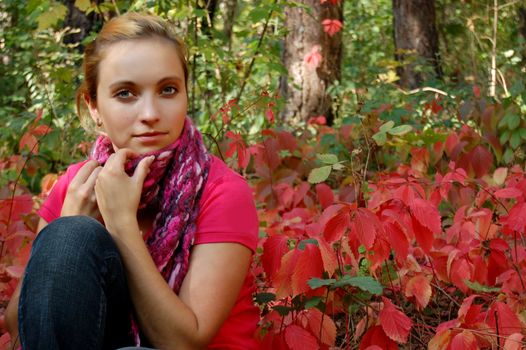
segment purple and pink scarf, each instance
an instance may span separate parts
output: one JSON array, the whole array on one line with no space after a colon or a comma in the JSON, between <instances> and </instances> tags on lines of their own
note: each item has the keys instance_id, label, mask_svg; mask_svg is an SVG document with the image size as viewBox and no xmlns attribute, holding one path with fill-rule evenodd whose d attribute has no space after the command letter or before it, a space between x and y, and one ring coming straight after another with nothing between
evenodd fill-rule
<instances>
[{"instance_id":1,"label":"purple and pink scarf","mask_svg":"<svg viewBox=\"0 0 526 350\"><path fill-rule=\"evenodd\" d=\"M199 210L199 203L209 172L211 157L203 143L202 136L187 116L182 132L177 141L161 150L144 154L129 161L126 165L126 172L131 175L140 161L145 157L152 155L156 157L144 182L139 209L152 205L159 209L154 221L152 231L146 241L147 247L158 269L171 288L178 293L189 266L189 258L195 235ZM108 137L98 136L91 153L91 158L97 160L102 166L114 151L112 144Z\"/></svg>"}]
</instances>

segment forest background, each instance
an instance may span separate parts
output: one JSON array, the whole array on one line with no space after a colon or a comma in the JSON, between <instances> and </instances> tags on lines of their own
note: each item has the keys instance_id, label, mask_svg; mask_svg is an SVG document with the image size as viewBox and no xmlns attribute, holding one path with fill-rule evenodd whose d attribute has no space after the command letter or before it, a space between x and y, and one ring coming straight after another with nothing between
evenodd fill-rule
<instances>
[{"instance_id":1,"label":"forest background","mask_svg":"<svg viewBox=\"0 0 526 350\"><path fill-rule=\"evenodd\" d=\"M252 270L257 277L259 292L254 298L263 311L258 335L265 349L521 349L526 345L526 236L526 176L524 167L526 138L526 2L513 0L251 0L95 1L83 0L1 0L0 13L0 315L5 308L23 272L35 234L38 208L65 167L86 157L94 136L82 129L74 110L75 92L81 78L82 49L106 20L128 11L150 11L173 21L188 45L190 114L198 123L211 150L245 176L253 187L260 218L260 242ZM0 348L10 348L3 320L0 324Z\"/></svg>"}]
</instances>

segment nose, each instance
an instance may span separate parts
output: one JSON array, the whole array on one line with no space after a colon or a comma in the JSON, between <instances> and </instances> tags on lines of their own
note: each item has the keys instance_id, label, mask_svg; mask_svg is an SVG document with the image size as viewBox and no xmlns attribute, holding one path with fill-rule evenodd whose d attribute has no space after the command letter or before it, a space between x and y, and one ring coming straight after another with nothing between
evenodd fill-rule
<instances>
[{"instance_id":1,"label":"nose","mask_svg":"<svg viewBox=\"0 0 526 350\"><path fill-rule=\"evenodd\" d=\"M157 122L160 118L160 113L159 109L158 102L155 97L149 94L144 94L142 100L142 102L140 106L139 117L142 123L149 124L153 124Z\"/></svg>"}]
</instances>

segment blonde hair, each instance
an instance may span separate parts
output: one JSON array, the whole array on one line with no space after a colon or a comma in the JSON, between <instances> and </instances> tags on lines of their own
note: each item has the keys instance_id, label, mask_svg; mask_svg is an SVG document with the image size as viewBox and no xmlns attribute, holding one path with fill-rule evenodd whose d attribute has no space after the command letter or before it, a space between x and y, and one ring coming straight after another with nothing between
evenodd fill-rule
<instances>
[{"instance_id":1,"label":"blonde hair","mask_svg":"<svg viewBox=\"0 0 526 350\"><path fill-rule=\"evenodd\" d=\"M88 130L92 129L92 123L91 118L87 118L82 112L85 96L89 97L90 101L95 102L97 97L97 87L99 79L99 67L100 63L104 57L104 52L106 48L115 43L126 40L133 40L154 37L164 38L171 42L175 47L183 68L186 86L188 79L188 69L186 57L186 49L184 43L176 34L173 26L166 21L156 16L130 12L112 19L105 24L94 41L87 45L84 52L84 58L82 67L84 74L84 80L77 91L76 98L76 102L77 112L83 126Z\"/></svg>"}]
</instances>

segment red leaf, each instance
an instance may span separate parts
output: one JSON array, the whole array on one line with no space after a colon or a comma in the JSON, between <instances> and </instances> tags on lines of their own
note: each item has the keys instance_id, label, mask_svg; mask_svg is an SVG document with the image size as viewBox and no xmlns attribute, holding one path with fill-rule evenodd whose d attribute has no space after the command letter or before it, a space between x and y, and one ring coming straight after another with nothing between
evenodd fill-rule
<instances>
[{"instance_id":1,"label":"red leaf","mask_svg":"<svg viewBox=\"0 0 526 350\"><path fill-rule=\"evenodd\" d=\"M514 333L521 333L522 329L522 325L516 314L511 309L508 305L502 302L497 301L491 307L489 311L488 319L487 323L494 331L502 336L508 336Z\"/></svg>"},{"instance_id":2,"label":"red leaf","mask_svg":"<svg viewBox=\"0 0 526 350\"><path fill-rule=\"evenodd\" d=\"M409 332L412 326L412 320L394 306L388 298L382 297L384 305L383 309L380 311L379 318L380 324L386 335L393 340L402 343L406 343L408 338Z\"/></svg>"},{"instance_id":3,"label":"red leaf","mask_svg":"<svg viewBox=\"0 0 526 350\"><path fill-rule=\"evenodd\" d=\"M420 224L420 222L413 217L412 224L413 228L415 237L418 244L423 249L425 253L429 254L431 250L433 245L434 237L433 233L426 227Z\"/></svg>"},{"instance_id":4,"label":"red leaf","mask_svg":"<svg viewBox=\"0 0 526 350\"><path fill-rule=\"evenodd\" d=\"M319 67L323 59L323 58L320 52L321 52L321 47L320 45L316 45L311 48L311 50L304 56L304 61L308 68L314 70Z\"/></svg>"},{"instance_id":5,"label":"red leaf","mask_svg":"<svg viewBox=\"0 0 526 350\"><path fill-rule=\"evenodd\" d=\"M493 163L493 159L492 155L484 146L478 145L469 153L472 167L477 177L481 177L487 174Z\"/></svg>"},{"instance_id":6,"label":"red leaf","mask_svg":"<svg viewBox=\"0 0 526 350\"><path fill-rule=\"evenodd\" d=\"M323 29L329 36L333 36L334 35L340 31L343 25L342 22L336 19L326 19L322 21Z\"/></svg>"},{"instance_id":7,"label":"red leaf","mask_svg":"<svg viewBox=\"0 0 526 350\"><path fill-rule=\"evenodd\" d=\"M327 221L323 234L326 240L330 243L340 240L343 235L350 226L350 217L349 213L350 209L347 205L338 211L337 214Z\"/></svg>"},{"instance_id":8,"label":"red leaf","mask_svg":"<svg viewBox=\"0 0 526 350\"><path fill-rule=\"evenodd\" d=\"M39 125L37 126L30 132L34 135L45 135L49 133L53 129L47 125Z\"/></svg>"},{"instance_id":9,"label":"red leaf","mask_svg":"<svg viewBox=\"0 0 526 350\"><path fill-rule=\"evenodd\" d=\"M328 243L322 238L317 239L322 259L323 263L324 269L328 274L330 278L338 266L337 258L334 251Z\"/></svg>"},{"instance_id":10,"label":"red leaf","mask_svg":"<svg viewBox=\"0 0 526 350\"><path fill-rule=\"evenodd\" d=\"M522 196L522 191L516 188L510 187L512 188L506 188L498 190L494 192L495 197L508 199L509 198L516 198Z\"/></svg>"},{"instance_id":11,"label":"red leaf","mask_svg":"<svg viewBox=\"0 0 526 350\"><path fill-rule=\"evenodd\" d=\"M279 269L281 265L281 260L284 254L289 251L288 244L288 237L284 235L281 234L268 237L263 246L263 253L261 259L264 270L268 278L272 279L274 275Z\"/></svg>"},{"instance_id":12,"label":"red leaf","mask_svg":"<svg viewBox=\"0 0 526 350\"><path fill-rule=\"evenodd\" d=\"M323 273L323 262L319 248L313 244L305 244L305 248L302 252L298 247L295 251L299 256L291 278L293 296L294 296L311 291L310 287L307 283L310 278L321 278Z\"/></svg>"},{"instance_id":13,"label":"red leaf","mask_svg":"<svg viewBox=\"0 0 526 350\"><path fill-rule=\"evenodd\" d=\"M26 132L21 138L19 142L19 151L22 152L27 146L27 148L31 153L36 154L38 153L38 141L34 135L30 132Z\"/></svg>"},{"instance_id":14,"label":"red leaf","mask_svg":"<svg viewBox=\"0 0 526 350\"><path fill-rule=\"evenodd\" d=\"M273 112L272 108L269 107L265 112L265 115L267 119L270 123L273 123L275 120L274 112Z\"/></svg>"},{"instance_id":15,"label":"red leaf","mask_svg":"<svg viewBox=\"0 0 526 350\"><path fill-rule=\"evenodd\" d=\"M517 232L524 233L525 228L526 224L526 203L518 203L511 209L509 213L504 226L513 232Z\"/></svg>"},{"instance_id":16,"label":"red leaf","mask_svg":"<svg viewBox=\"0 0 526 350\"><path fill-rule=\"evenodd\" d=\"M479 350L475 336L470 331L466 330L465 330L455 336L454 336L451 342L450 347L449 349L454 350Z\"/></svg>"},{"instance_id":17,"label":"red leaf","mask_svg":"<svg viewBox=\"0 0 526 350\"><path fill-rule=\"evenodd\" d=\"M464 281L466 280L471 280L472 271L470 265L467 260L462 258L463 259L457 259L452 263L451 267L450 278L452 283L456 285L459 289L465 293L469 290Z\"/></svg>"},{"instance_id":18,"label":"red leaf","mask_svg":"<svg viewBox=\"0 0 526 350\"><path fill-rule=\"evenodd\" d=\"M373 245L376 238L377 233L380 229L381 225L376 215L367 209L359 208L355 211L355 215L352 223L352 227L357 235L358 238L361 244L363 244L367 249L371 249Z\"/></svg>"},{"instance_id":19,"label":"red leaf","mask_svg":"<svg viewBox=\"0 0 526 350\"><path fill-rule=\"evenodd\" d=\"M473 85L473 93L476 98L480 98L481 93L480 91L480 87L476 85Z\"/></svg>"},{"instance_id":20,"label":"red leaf","mask_svg":"<svg viewBox=\"0 0 526 350\"><path fill-rule=\"evenodd\" d=\"M32 196L28 194L16 196L11 200L11 198L7 199L0 200L0 221L6 223L10 220L11 223L22 220L22 216L30 213L33 209L33 201ZM11 217L8 216L11 215Z\"/></svg>"},{"instance_id":21,"label":"red leaf","mask_svg":"<svg viewBox=\"0 0 526 350\"><path fill-rule=\"evenodd\" d=\"M319 349L318 343L316 339L313 335L303 328L297 325L292 324L288 326L285 330L285 339L287 344L291 350L304 350Z\"/></svg>"},{"instance_id":22,"label":"red leaf","mask_svg":"<svg viewBox=\"0 0 526 350\"><path fill-rule=\"evenodd\" d=\"M396 258L400 261L404 261L407 257L409 249L409 242L407 237L400 227L397 223L388 222L384 226L387 233L387 237L392 248L396 254Z\"/></svg>"},{"instance_id":23,"label":"red leaf","mask_svg":"<svg viewBox=\"0 0 526 350\"><path fill-rule=\"evenodd\" d=\"M524 336L522 334L518 333L514 333L507 338L504 345L504 350L521 350L522 346L522 340Z\"/></svg>"},{"instance_id":24,"label":"red leaf","mask_svg":"<svg viewBox=\"0 0 526 350\"><path fill-rule=\"evenodd\" d=\"M440 214L435 206L430 202L420 198L415 198L410 205L410 210L413 217L422 225L426 227L434 234L438 234L442 231L441 224L441 219Z\"/></svg>"},{"instance_id":25,"label":"red leaf","mask_svg":"<svg viewBox=\"0 0 526 350\"><path fill-rule=\"evenodd\" d=\"M429 302L430 298L432 294L432 289L428 279L422 274L420 274L413 277L407 282L406 287L405 293L406 297L415 297L417 304L418 308L421 310L425 308Z\"/></svg>"},{"instance_id":26,"label":"red leaf","mask_svg":"<svg viewBox=\"0 0 526 350\"><path fill-rule=\"evenodd\" d=\"M387 336L381 326L373 326L365 333L361 340L359 350L364 350L371 346L375 346L379 347L384 350L398 350L397 344Z\"/></svg>"},{"instance_id":27,"label":"red leaf","mask_svg":"<svg viewBox=\"0 0 526 350\"><path fill-rule=\"evenodd\" d=\"M321 333L320 341L324 344L331 346L335 346L336 334L336 326L334 322L331 317L314 308L308 310L306 314L308 321L309 327L312 333L318 336Z\"/></svg>"},{"instance_id":28,"label":"red leaf","mask_svg":"<svg viewBox=\"0 0 526 350\"><path fill-rule=\"evenodd\" d=\"M316 191L318 199L323 209L327 208L329 205L333 204L334 200L334 195L332 190L329 186L324 183L321 183L316 185Z\"/></svg>"}]
</instances>

